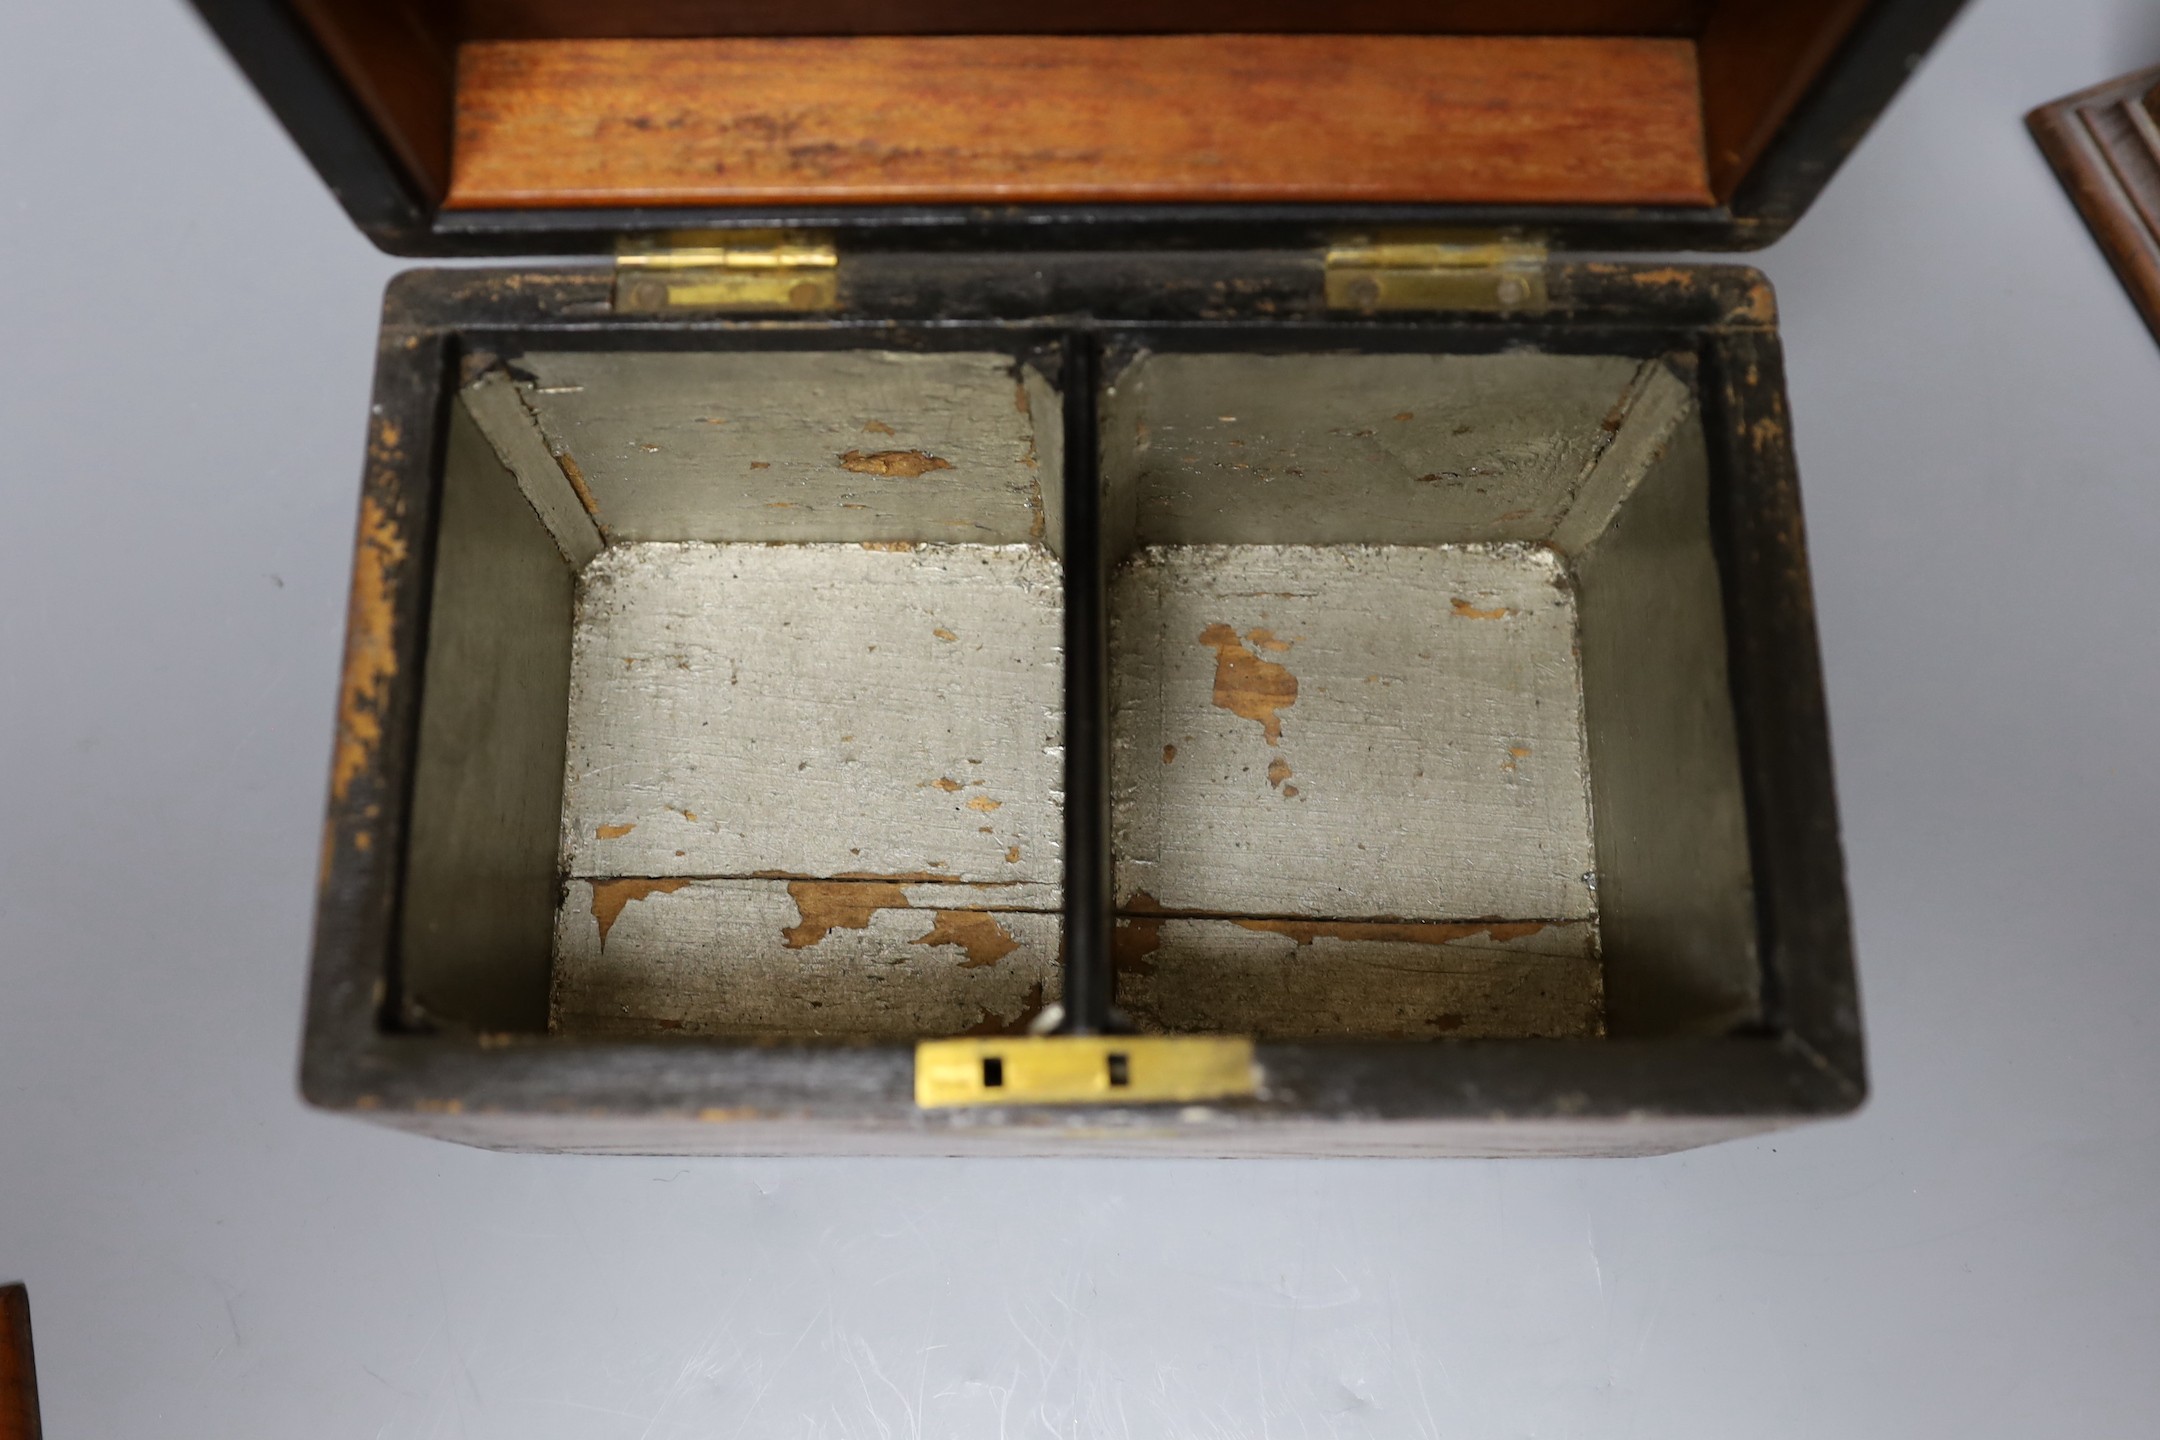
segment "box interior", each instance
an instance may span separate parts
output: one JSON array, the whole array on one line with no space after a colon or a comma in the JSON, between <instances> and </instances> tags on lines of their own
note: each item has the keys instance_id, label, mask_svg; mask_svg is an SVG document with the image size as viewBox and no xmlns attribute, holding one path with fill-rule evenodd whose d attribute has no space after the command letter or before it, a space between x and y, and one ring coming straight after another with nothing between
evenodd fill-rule
<instances>
[{"instance_id":1,"label":"box interior","mask_svg":"<svg viewBox=\"0 0 2160 1440\"><path fill-rule=\"evenodd\" d=\"M1788 114L1868 7L1868 0L1437 0L1356 0L1321 11L1285 3L1045 4L1019 10L967 0L815 0L789 5L650 0L595 7L558 0L294 0L296 9L399 159L415 192L450 210L801 203L1360 202L1710 207L1729 201Z\"/></svg>"},{"instance_id":2,"label":"box interior","mask_svg":"<svg viewBox=\"0 0 2160 1440\"><path fill-rule=\"evenodd\" d=\"M401 924L401 997L412 1016L485 1030L585 1036L903 1039L1024 1029L1061 989L1063 413L1053 363L997 352L584 352L527 353L465 385L453 409L442 487ZM1701 426L1685 359L1543 354L1187 353L1120 352L1096 402L1110 583L1117 1005L1142 1030L1403 1038L1720 1034L1759 1012L1752 898Z\"/></svg>"}]
</instances>

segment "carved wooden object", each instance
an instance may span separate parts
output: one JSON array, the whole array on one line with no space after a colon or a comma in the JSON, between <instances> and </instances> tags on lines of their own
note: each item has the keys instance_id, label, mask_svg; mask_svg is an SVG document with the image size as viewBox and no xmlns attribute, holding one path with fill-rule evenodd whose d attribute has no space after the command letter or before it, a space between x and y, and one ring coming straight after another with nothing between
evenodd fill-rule
<instances>
[{"instance_id":1,"label":"carved wooden object","mask_svg":"<svg viewBox=\"0 0 2160 1440\"><path fill-rule=\"evenodd\" d=\"M2160 338L2160 66L2058 100L2030 112L2028 124L2155 335Z\"/></svg>"}]
</instances>

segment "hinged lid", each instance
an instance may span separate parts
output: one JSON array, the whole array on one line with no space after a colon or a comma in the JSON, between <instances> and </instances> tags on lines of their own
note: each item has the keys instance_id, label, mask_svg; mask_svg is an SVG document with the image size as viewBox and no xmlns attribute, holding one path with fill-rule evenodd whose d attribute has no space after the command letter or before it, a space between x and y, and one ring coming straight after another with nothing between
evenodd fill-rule
<instances>
[{"instance_id":1,"label":"hinged lid","mask_svg":"<svg viewBox=\"0 0 2160 1440\"><path fill-rule=\"evenodd\" d=\"M1744 248L1769 243L1796 219L1957 9L1961 0L1353 0L1322 12L1274 0L1082 5L1056 0L1017 13L960 0L808 0L786 7L661 0L580 7L542 0L195 0L361 228L383 248L406 255L613 252L623 237L682 230L826 230L844 247L1323 247L1348 230L1469 228L1546 236L1553 248ZM755 290L774 281L724 260L702 282ZM1392 262L1350 283L1403 279ZM1462 266L1424 267L1432 284Z\"/></svg>"}]
</instances>

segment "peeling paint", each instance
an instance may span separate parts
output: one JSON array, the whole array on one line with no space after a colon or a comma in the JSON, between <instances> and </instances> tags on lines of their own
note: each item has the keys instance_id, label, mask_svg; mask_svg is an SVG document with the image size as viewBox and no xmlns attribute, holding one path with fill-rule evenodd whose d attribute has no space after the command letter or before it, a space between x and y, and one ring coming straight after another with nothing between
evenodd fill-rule
<instances>
[{"instance_id":1,"label":"peeling paint","mask_svg":"<svg viewBox=\"0 0 2160 1440\"><path fill-rule=\"evenodd\" d=\"M1282 665L1259 658L1241 642L1231 625L1215 622L1202 631L1197 639L1217 652L1217 667L1213 688L1213 704L1261 725L1269 745L1281 744L1280 712L1297 702L1298 679ZM1253 637L1266 635L1263 646L1278 644L1269 632L1253 631Z\"/></svg>"},{"instance_id":2,"label":"peeling paint","mask_svg":"<svg viewBox=\"0 0 2160 1440\"><path fill-rule=\"evenodd\" d=\"M348 797L352 781L368 769L381 743L390 684L398 669L395 641L394 597L396 574L409 552L399 521L372 493L363 497L359 524L354 577L349 605L347 650L339 703L340 730L332 772L332 796L341 803ZM388 422L380 422L374 448L375 464L386 467L395 460L399 429Z\"/></svg>"},{"instance_id":3,"label":"peeling paint","mask_svg":"<svg viewBox=\"0 0 2160 1440\"><path fill-rule=\"evenodd\" d=\"M1120 917L1114 928L1112 942L1113 973L1120 977L1150 977L1157 968L1150 957L1160 948L1162 921L1157 918Z\"/></svg>"},{"instance_id":4,"label":"peeling paint","mask_svg":"<svg viewBox=\"0 0 2160 1440\"><path fill-rule=\"evenodd\" d=\"M896 478L918 478L927 473L953 469L950 461L919 450L894 450L870 452L850 450L837 457L842 468L854 473Z\"/></svg>"},{"instance_id":5,"label":"peeling paint","mask_svg":"<svg viewBox=\"0 0 2160 1440\"><path fill-rule=\"evenodd\" d=\"M1477 620L1494 620L1507 618L1515 613L1512 609L1504 606L1489 608L1481 608L1460 597L1455 597L1451 599L1451 612L1458 617Z\"/></svg>"},{"instance_id":6,"label":"peeling paint","mask_svg":"<svg viewBox=\"0 0 2160 1440\"><path fill-rule=\"evenodd\" d=\"M786 888L798 911L799 923L781 931L786 948L801 949L817 945L832 929L867 929L873 914L882 909L911 909L902 885L892 881L843 881L793 880Z\"/></svg>"},{"instance_id":7,"label":"peeling paint","mask_svg":"<svg viewBox=\"0 0 2160 1440\"><path fill-rule=\"evenodd\" d=\"M979 968L991 965L1019 948L1018 942L989 912L974 910L940 910L933 913L933 926L927 933L911 943L924 946L954 946L963 949L967 958L960 963L960 969Z\"/></svg>"},{"instance_id":8,"label":"peeling paint","mask_svg":"<svg viewBox=\"0 0 2160 1440\"><path fill-rule=\"evenodd\" d=\"M686 878L657 879L642 877L624 877L591 881L591 913L598 926L600 942L603 949L609 932L627 904L657 894L669 894L680 890L691 882Z\"/></svg>"},{"instance_id":9,"label":"peeling paint","mask_svg":"<svg viewBox=\"0 0 2160 1440\"><path fill-rule=\"evenodd\" d=\"M554 459L579 501L601 533L604 540L610 538L609 527L601 518L598 504L578 463L565 451L552 451Z\"/></svg>"},{"instance_id":10,"label":"peeling paint","mask_svg":"<svg viewBox=\"0 0 2160 1440\"><path fill-rule=\"evenodd\" d=\"M615 824L606 824L595 827L595 836L599 839L619 839L631 833L637 828L635 822Z\"/></svg>"},{"instance_id":11,"label":"peeling paint","mask_svg":"<svg viewBox=\"0 0 2160 1440\"><path fill-rule=\"evenodd\" d=\"M974 1025L959 1032L964 1037L991 1036L1024 1032L1028 1025L1042 1012L1045 1002L1043 984L1038 981L1032 985L1024 998L1019 1013L1010 1017L1000 1017L987 1008L980 1009L981 1019Z\"/></svg>"}]
</instances>

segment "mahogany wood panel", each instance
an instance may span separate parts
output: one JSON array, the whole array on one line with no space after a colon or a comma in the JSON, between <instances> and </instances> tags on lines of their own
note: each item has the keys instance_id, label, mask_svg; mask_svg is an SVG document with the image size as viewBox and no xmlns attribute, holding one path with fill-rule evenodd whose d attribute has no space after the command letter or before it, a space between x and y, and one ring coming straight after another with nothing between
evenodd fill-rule
<instances>
[{"instance_id":1,"label":"mahogany wood panel","mask_svg":"<svg viewBox=\"0 0 2160 1440\"><path fill-rule=\"evenodd\" d=\"M2037 108L2027 118L2029 127L2156 337L2160 339L2160 67L2135 73Z\"/></svg>"},{"instance_id":2,"label":"mahogany wood panel","mask_svg":"<svg viewBox=\"0 0 2160 1440\"><path fill-rule=\"evenodd\" d=\"M1719 200L1729 198L1869 4L1871 0L1724 0L1712 8L1699 40L1703 111L1711 184Z\"/></svg>"},{"instance_id":3,"label":"mahogany wood panel","mask_svg":"<svg viewBox=\"0 0 2160 1440\"><path fill-rule=\"evenodd\" d=\"M20 1284L0 1286L0 1440L38 1440L42 1433L34 1364L27 1290Z\"/></svg>"},{"instance_id":4,"label":"mahogany wood panel","mask_svg":"<svg viewBox=\"0 0 2160 1440\"><path fill-rule=\"evenodd\" d=\"M1075 34L1240 32L1257 33L1418 33L1692 35L1700 29L1710 0L1523 0L1501 5L1489 0L1340 0L1332 5L1303 0L1042 0L1018 8L1008 0L666 0L621 0L602 6L585 0L465 0L460 30L463 38L635 38L779 35L1068 33Z\"/></svg>"},{"instance_id":5,"label":"mahogany wood panel","mask_svg":"<svg viewBox=\"0 0 2160 1440\"><path fill-rule=\"evenodd\" d=\"M895 37L473 42L461 47L450 208L776 203L944 203L1214 201L1709 205L1693 43L1665 38L1207 35L1099 37Z\"/></svg>"}]
</instances>

